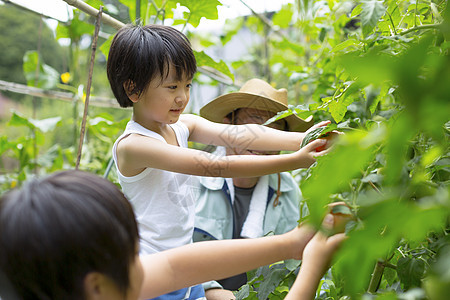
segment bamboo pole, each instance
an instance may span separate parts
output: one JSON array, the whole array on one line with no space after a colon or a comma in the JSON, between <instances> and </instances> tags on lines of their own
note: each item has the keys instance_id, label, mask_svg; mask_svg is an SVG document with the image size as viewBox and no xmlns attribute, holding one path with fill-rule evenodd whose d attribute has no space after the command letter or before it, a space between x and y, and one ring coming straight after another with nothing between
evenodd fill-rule
<instances>
[{"instance_id":1,"label":"bamboo pole","mask_svg":"<svg viewBox=\"0 0 450 300\"><path fill-rule=\"evenodd\" d=\"M68 92L57 91L47 90L18 83L14 83L0 80L0 90L2 90L25 95L34 96L41 98L45 98L61 100L67 102L72 102L77 100L78 95ZM108 107L119 108L115 99L106 97L92 96L91 99L90 104L95 106L104 107Z\"/></svg>"},{"instance_id":2,"label":"bamboo pole","mask_svg":"<svg viewBox=\"0 0 450 300\"><path fill-rule=\"evenodd\" d=\"M64 1L68 4L79 9L87 14L96 17L98 14L99 12L100 11L80 0L62 0ZM119 29L126 25L125 24L118 20L112 17L105 13L103 13L102 16L102 21L103 23L111 26L118 30Z\"/></svg>"},{"instance_id":3,"label":"bamboo pole","mask_svg":"<svg viewBox=\"0 0 450 300\"><path fill-rule=\"evenodd\" d=\"M93 71L95 60L95 54L97 47L97 43L100 26L102 19L102 14L103 6L100 6L99 11L97 16L95 30L93 38L92 47L91 57L89 69L89 73L87 85L86 90L86 97L85 101L84 112L81 127L81 131L80 135L78 152L77 156L76 167L74 168L78 169L80 163L82 151L83 139L84 141L86 123L89 104L90 93L92 80Z\"/></svg>"}]
</instances>

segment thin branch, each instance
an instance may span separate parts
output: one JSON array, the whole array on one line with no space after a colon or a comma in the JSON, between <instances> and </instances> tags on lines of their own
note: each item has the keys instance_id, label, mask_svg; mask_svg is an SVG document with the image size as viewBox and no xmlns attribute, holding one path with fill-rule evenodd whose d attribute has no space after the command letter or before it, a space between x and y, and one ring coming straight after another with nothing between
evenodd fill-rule
<instances>
[{"instance_id":1,"label":"thin branch","mask_svg":"<svg viewBox=\"0 0 450 300\"><path fill-rule=\"evenodd\" d=\"M373 182L369 180L368 182L371 187L379 194L382 195L381 191L379 190Z\"/></svg>"},{"instance_id":2,"label":"thin branch","mask_svg":"<svg viewBox=\"0 0 450 300\"><path fill-rule=\"evenodd\" d=\"M64 1L70 5L75 7L86 13L91 16L96 17L100 11L80 0L62 0ZM118 30L119 29L126 25L125 24L118 20L112 17L105 13L103 13L102 16L102 21L103 23L111 26Z\"/></svg>"},{"instance_id":3,"label":"thin branch","mask_svg":"<svg viewBox=\"0 0 450 300\"><path fill-rule=\"evenodd\" d=\"M287 38L284 33L279 30L274 29L273 26L272 22L263 15L260 14L255 11L246 3L242 0L239 1L246 6L252 13L254 15L257 17L274 32L279 35L284 39L288 39Z\"/></svg>"},{"instance_id":4,"label":"thin branch","mask_svg":"<svg viewBox=\"0 0 450 300\"><path fill-rule=\"evenodd\" d=\"M85 134L86 121L87 117L89 102L90 94L92 79L93 71L95 60L95 54L97 47L97 43L100 26L101 23L103 6L100 6L98 15L97 16L94 35L92 45L91 59L89 69L89 73L87 85L84 112L81 126L81 130L77 157L76 166L75 168L78 169L80 164L82 149L83 142Z\"/></svg>"},{"instance_id":5,"label":"thin branch","mask_svg":"<svg viewBox=\"0 0 450 300\"><path fill-rule=\"evenodd\" d=\"M440 28L442 25L442 23L437 23L439 24L431 24L416 26L401 32L398 34L402 36L415 31L430 29L440 29Z\"/></svg>"},{"instance_id":6,"label":"thin branch","mask_svg":"<svg viewBox=\"0 0 450 300\"><path fill-rule=\"evenodd\" d=\"M389 17L389 19L393 28L394 34L395 35L397 35L396 29L394 24L393 21L391 14L390 15L388 11L386 11L386 12Z\"/></svg>"}]
</instances>

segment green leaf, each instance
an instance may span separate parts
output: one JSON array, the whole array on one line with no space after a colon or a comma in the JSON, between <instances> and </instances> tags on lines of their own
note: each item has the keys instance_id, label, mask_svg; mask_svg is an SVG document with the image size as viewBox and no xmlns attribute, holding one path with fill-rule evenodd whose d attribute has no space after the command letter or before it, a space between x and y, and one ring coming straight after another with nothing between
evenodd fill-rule
<instances>
[{"instance_id":1,"label":"green leaf","mask_svg":"<svg viewBox=\"0 0 450 300\"><path fill-rule=\"evenodd\" d=\"M10 149L13 145L13 143L10 143L7 136L0 136L0 155L3 155L3 153Z\"/></svg>"},{"instance_id":2,"label":"green leaf","mask_svg":"<svg viewBox=\"0 0 450 300\"><path fill-rule=\"evenodd\" d=\"M188 0L179 0L179 4L188 8L190 12L188 18L188 23L196 27L200 24L200 19L204 17L204 18L212 20L218 20L218 13L217 6L222 5L218 0L198 0L194 1Z\"/></svg>"},{"instance_id":3,"label":"green leaf","mask_svg":"<svg viewBox=\"0 0 450 300\"><path fill-rule=\"evenodd\" d=\"M403 257L398 260L397 267L397 272L400 279L403 284L405 289L409 289L412 287L421 287L421 280L424 274L425 268L425 264L423 260L414 258L407 257Z\"/></svg>"},{"instance_id":4,"label":"green leaf","mask_svg":"<svg viewBox=\"0 0 450 300\"><path fill-rule=\"evenodd\" d=\"M351 210L348 206L344 205L336 205L331 208L331 212L334 214L343 214L348 215L352 214Z\"/></svg>"},{"instance_id":5,"label":"green leaf","mask_svg":"<svg viewBox=\"0 0 450 300\"><path fill-rule=\"evenodd\" d=\"M344 135L339 138L335 145L335 149L325 156L317 158L317 165L311 168L311 175L304 182L302 188L303 195L307 201L310 212L310 219L313 225L320 226L327 205L330 201L330 195L340 192L343 188L347 187L350 180L360 175L366 164L373 159L374 155L373 148L379 141L378 132L369 132L359 131L357 132L351 132Z\"/></svg>"},{"instance_id":6,"label":"green leaf","mask_svg":"<svg viewBox=\"0 0 450 300\"><path fill-rule=\"evenodd\" d=\"M335 122L341 122L343 119L347 111L348 106L352 103L353 103L355 99L351 97L343 97L343 99L333 100L331 100L328 104L329 110Z\"/></svg>"},{"instance_id":7,"label":"green leaf","mask_svg":"<svg viewBox=\"0 0 450 300\"><path fill-rule=\"evenodd\" d=\"M76 44L80 41L82 36L86 34L92 35L94 31L95 27L93 24L88 23L84 20L80 20L79 15L80 17L80 11L75 10L74 13L73 19L71 19L70 24L66 25L62 23L59 23L56 30L56 39L67 38L72 39Z\"/></svg>"},{"instance_id":8,"label":"green leaf","mask_svg":"<svg viewBox=\"0 0 450 300\"><path fill-rule=\"evenodd\" d=\"M354 9L352 11L350 16L353 17L359 16L361 14L363 7L363 3L361 3L354 7Z\"/></svg>"},{"instance_id":9,"label":"green leaf","mask_svg":"<svg viewBox=\"0 0 450 300\"><path fill-rule=\"evenodd\" d=\"M371 83L376 85L380 85L387 81L391 80L396 77L394 75L395 71L393 67L396 59L392 56L383 52L384 47L373 47L367 53L362 55L358 52L352 52L344 54L336 58L337 62L354 78L362 85L361 87L365 86Z\"/></svg>"},{"instance_id":10,"label":"green leaf","mask_svg":"<svg viewBox=\"0 0 450 300\"><path fill-rule=\"evenodd\" d=\"M18 113L17 112L13 112L12 116L8 124L10 126L25 126L31 129L35 128L35 125L26 118Z\"/></svg>"},{"instance_id":11,"label":"green leaf","mask_svg":"<svg viewBox=\"0 0 450 300\"><path fill-rule=\"evenodd\" d=\"M326 126L319 127L312 130L307 133L303 139L301 146L302 149L305 146L310 142L316 139L326 136L327 133L336 129L337 125L333 123L331 123Z\"/></svg>"},{"instance_id":12,"label":"green leaf","mask_svg":"<svg viewBox=\"0 0 450 300\"><path fill-rule=\"evenodd\" d=\"M362 10L360 14L363 34L364 36L368 36L373 30L380 18L385 14L386 10L383 4L383 1L371 0L369 1L362 1L362 5L361 8Z\"/></svg>"},{"instance_id":13,"label":"green leaf","mask_svg":"<svg viewBox=\"0 0 450 300\"><path fill-rule=\"evenodd\" d=\"M336 266L337 271L345 280L343 285L345 292L354 296L367 288L370 275L377 260L388 256L397 246L399 240L403 238L407 241L422 241L431 230L437 230L444 224L447 213L445 207L437 205L422 207L413 203L399 201L401 191L383 194L375 193L367 195L359 195L358 200L359 209L358 216L364 224L357 229L349 232L349 238L343 245Z\"/></svg>"},{"instance_id":14,"label":"green leaf","mask_svg":"<svg viewBox=\"0 0 450 300\"><path fill-rule=\"evenodd\" d=\"M414 135L413 125L412 121L406 113L402 113L397 119L391 120L389 128L387 143L385 149L386 156L385 179L385 185L396 185L399 181L403 179L402 172L406 158L406 153L409 141Z\"/></svg>"},{"instance_id":15,"label":"green leaf","mask_svg":"<svg viewBox=\"0 0 450 300\"><path fill-rule=\"evenodd\" d=\"M348 39L333 47L331 51L334 52L338 52L344 50L348 50L347 48L351 47L352 48L349 50L354 50L355 48L360 46L360 42L354 39Z\"/></svg>"},{"instance_id":16,"label":"green leaf","mask_svg":"<svg viewBox=\"0 0 450 300\"><path fill-rule=\"evenodd\" d=\"M129 16L132 23L134 23L136 20L136 11L137 13L136 6L136 0L120 0L118 1L129 8ZM150 1L140 1L140 19L143 19L145 16L146 11L147 13L147 8L150 4L151 7Z\"/></svg>"},{"instance_id":17,"label":"green leaf","mask_svg":"<svg viewBox=\"0 0 450 300\"><path fill-rule=\"evenodd\" d=\"M50 66L46 65L38 55L37 51L27 51L24 56L23 61L23 68L25 76L27 80L27 85L37 87L44 89L51 89L55 87L59 81L60 76L58 72Z\"/></svg>"},{"instance_id":18,"label":"green leaf","mask_svg":"<svg viewBox=\"0 0 450 300\"><path fill-rule=\"evenodd\" d=\"M100 51L105 55L106 60L108 60L109 52L114 35L111 35L108 39L104 41L100 47Z\"/></svg>"},{"instance_id":19,"label":"green leaf","mask_svg":"<svg viewBox=\"0 0 450 300\"><path fill-rule=\"evenodd\" d=\"M222 59L218 62L214 61L211 57L207 55L204 51L198 52L194 50L193 52L194 52L197 62L197 66L202 67L208 67L216 70L228 77L233 81L234 81L234 76L226 64Z\"/></svg>"},{"instance_id":20,"label":"green leaf","mask_svg":"<svg viewBox=\"0 0 450 300\"><path fill-rule=\"evenodd\" d=\"M270 272L264 276L264 280L261 283L258 289L258 298L261 299L267 299L268 297L276 288L284 278L286 274L286 270L285 269L275 268L270 268Z\"/></svg>"},{"instance_id":21,"label":"green leaf","mask_svg":"<svg viewBox=\"0 0 450 300\"><path fill-rule=\"evenodd\" d=\"M31 123L42 132L45 133L52 130L56 128L56 125L60 122L62 118L60 117L52 117L54 118L49 118L40 120L30 119L30 123Z\"/></svg>"},{"instance_id":22,"label":"green leaf","mask_svg":"<svg viewBox=\"0 0 450 300\"><path fill-rule=\"evenodd\" d=\"M287 28L289 25L291 21L294 12L293 7L294 6L290 3L288 4L283 6L281 10L280 10L274 15L272 20L273 24L282 28Z\"/></svg>"}]
</instances>

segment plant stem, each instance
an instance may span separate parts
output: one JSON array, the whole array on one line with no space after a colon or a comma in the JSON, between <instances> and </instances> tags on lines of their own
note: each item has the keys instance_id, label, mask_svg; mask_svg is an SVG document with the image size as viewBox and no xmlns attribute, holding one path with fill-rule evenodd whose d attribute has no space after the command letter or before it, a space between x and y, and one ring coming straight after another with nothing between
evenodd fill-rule
<instances>
[{"instance_id":1,"label":"plant stem","mask_svg":"<svg viewBox=\"0 0 450 300\"><path fill-rule=\"evenodd\" d=\"M399 33L399 35L401 35L402 36L412 32L420 30L433 29L438 29L440 28L442 24L440 23L436 24L431 24L415 26L415 27L408 29Z\"/></svg>"},{"instance_id":2,"label":"plant stem","mask_svg":"<svg viewBox=\"0 0 450 300\"><path fill-rule=\"evenodd\" d=\"M186 20L186 21L181 31L184 32L185 29L189 21L191 16L191 12L190 12L187 19Z\"/></svg>"},{"instance_id":3,"label":"plant stem","mask_svg":"<svg viewBox=\"0 0 450 300\"><path fill-rule=\"evenodd\" d=\"M382 276L384 271L385 266L384 262L380 261L378 261L375 266L374 270L372 274L368 289L367 291L370 293L375 293L378 288L381 281Z\"/></svg>"},{"instance_id":4,"label":"plant stem","mask_svg":"<svg viewBox=\"0 0 450 300\"><path fill-rule=\"evenodd\" d=\"M395 35L397 35L397 32L394 24L393 21L391 14L388 14L390 13L386 11L386 12L389 17L389 19L393 28L394 34Z\"/></svg>"}]
</instances>

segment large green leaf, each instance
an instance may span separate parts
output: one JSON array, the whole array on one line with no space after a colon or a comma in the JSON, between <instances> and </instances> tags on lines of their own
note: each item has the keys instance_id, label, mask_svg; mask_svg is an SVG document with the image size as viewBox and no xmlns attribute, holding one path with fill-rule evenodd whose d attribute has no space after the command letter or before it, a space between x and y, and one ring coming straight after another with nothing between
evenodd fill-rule
<instances>
[{"instance_id":1,"label":"large green leaf","mask_svg":"<svg viewBox=\"0 0 450 300\"><path fill-rule=\"evenodd\" d=\"M361 8L360 19L361 17L362 31L364 36L368 36L373 30L377 23L380 19L385 13L386 9L383 4L383 1L371 0L369 1L362 1Z\"/></svg>"},{"instance_id":2,"label":"large green leaf","mask_svg":"<svg viewBox=\"0 0 450 300\"><path fill-rule=\"evenodd\" d=\"M188 8L189 12L187 16L188 23L196 27L199 25L201 18L206 18L212 20L218 19L218 13L217 6L221 5L220 1L214 0L198 0L194 1L188 0L179 0L179 4Z\"/></svg>"},{"instance_id":3,"label":"large green leaf","mask_svg":"<svg viewBox=\"0 0 450 300\"><path fill-rule=\"evenodd\" d=\"M79 15L80 17L80 12L76 10L74 12L74 17L71 19L69 24L58 23L56 31L56 39L67 38L71 39L75 42L79 42L82 36L86 34L92 35L94 31L95 27L93 24L88 23L84 20L80 20Z\"/></svg>"},{"instance_id":4,"label":"large green leaf","mask_svg":"<svg viewBox=\"0 0 450 300\"><path fill-rule=\"evenodd\" d=\"M62 118L58 116L59 117L55 117L39 120L31 119L29 120L30 122L31 123L42 132L45 133L54 130L59 122L60 122Z\"/></svg>"},{"instance_id":5,"label":"large green leaf","mask_svg":"<svg viewBox=\"0 0 450 300\"><path fill-rule=\"evenodd\" d=\"M215 61L203 51L199 52L194 50L194 52L197 62L197 66L202 67L207 67L212 68L218 71L224 75L229 77L233 82L234 80L234 76L231 72L226 64L222 59L218 62Z\"/></svg>"},{"instance_id":6,"label":"large green leaf","mask_svg":"<svg viewBox=\"0 0 450 300\"><path fill-rule=\"evenodd\" d=\"M283 8L277 12L274 16L272 20L273 24L282 28L287 28L289 25L292 19L293 13L293 6L290 2L289 4L283 6Z\"/></svg>"},{"instance_id":7,"label":"large green leaf","mask_svg":"<svg viewBox=\"0 0 450 300\"><path fill-rule=\"evenodd\" d=\"M311 169L311 173L310 177L306 179L302 186L302 192L307 202L310 213L310 220L315 226L319 226L325 213L326 206L330 201L330 195L340 192L346 189L351 179L359 177L366 164L374 158L374 147L384 135L378 131L366 132L356 132L348 133L341 137L333 150L328 155L317 158L317 165Z\"/></svg>"},{"instance_id":8,"label":"large green leaf","mask_svg":"<svg viewBox=\"0 0 450 300\"><path fill-rule=\"evenodd\" d=\"M54 69L43 62L36 51L29 51L25 53L23 60L23 68L26 79L29 86L33 86L38 87L44 89L51 89L55 87L59 81L60 74Z\"/></svg>"}]
</instances>

